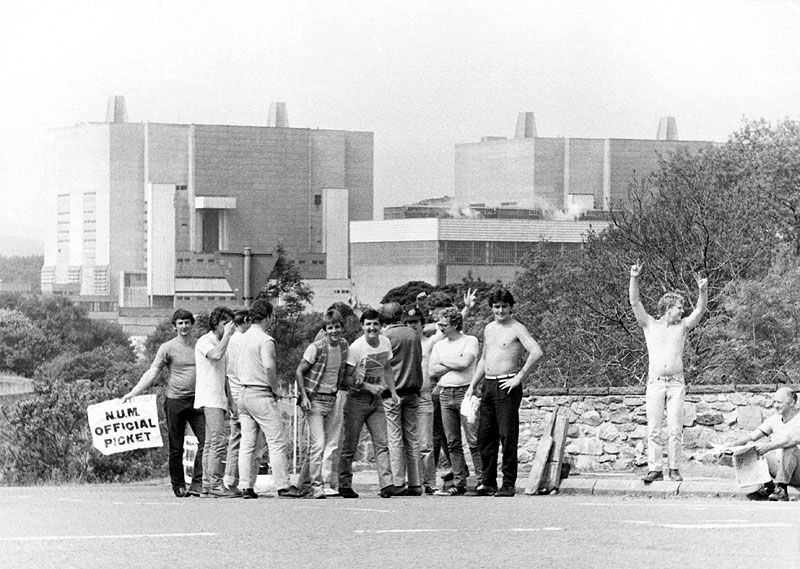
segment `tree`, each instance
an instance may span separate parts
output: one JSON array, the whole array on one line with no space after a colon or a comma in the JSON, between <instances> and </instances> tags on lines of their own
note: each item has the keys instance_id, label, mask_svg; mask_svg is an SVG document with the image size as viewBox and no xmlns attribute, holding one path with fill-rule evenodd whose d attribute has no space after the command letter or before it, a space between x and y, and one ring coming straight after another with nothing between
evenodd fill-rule
<instances>
[{"instance_id":1,"label":"tree","mask_svg":"<svg viewBox=\"0 0 800 569\"><path fill-rule=\"evenodd\" d=\"M418 295L423 292L428 296L434 291L436 287L424 281L410 281L398 287L396 287L388 291L381 300L381 304L386 304L390 302L394 302L398 303L402 306L414 304Z\"/></svg>"},{"instance_id":2,"label":"tree","mask_svg":"<svg viewBox=\"0 0 800 569\"><path fill-rule=\"evenodd\" d=\"M698 272L709 278L709 316L688 338L686 359L689 375L701 371L710 354L718 353L722 336L710 334L708 323L724 312L725 291L734 283L762 278L769 271L781 242L796 246L791 191L800 180L800 153L793 155L785 149L797 147L797 124L791 121L771 130L760 122L747 124L723 146L706 148L692 155L682 152L663 158L657 172L633 182L626 202L613 205L610 227L601 233L590 233L581 252L562 256L540 250L526 259L525 270L513 285L518 297L518 313L532 324L545 350L545 357L535 376L541 384L622 385L645 381L647 360L643 337L631 314L627 298L628 267L637 260L646 262L641 284L643 303L654 314L656 301L665 291L678 290L692 304L697 296L694 274Z\"/></svg>"},{"instance_id":3,"label":"tree","mask_svg":"<svg viewBox=\"0 0 800 569\"><path fill-rule=\"evenodd\" d=\"M6 370L27 377L31 377L39 364L52 355L53 349L51 344L41 330L34 326L30 319L20 312L15 310L0 309L0 370Z\"/></svg>"},{"instance_id":4,"label":"tree","mask_svg":"<svg viewBox=\"0 0 800 569\"><path fill-rule=\"evenodd\" d=\"M300 271L295 262L287 253L281 242L275 249L277 259L266 283L262 287L256 298L266 298L274 304L272 332L278 347L278 375L282 382L287 385L293 382L294 371L305 347L302 343L300 331L302 315L306 305L313 300L313 290L302 280Z\"/></svg>"}]
</instances>

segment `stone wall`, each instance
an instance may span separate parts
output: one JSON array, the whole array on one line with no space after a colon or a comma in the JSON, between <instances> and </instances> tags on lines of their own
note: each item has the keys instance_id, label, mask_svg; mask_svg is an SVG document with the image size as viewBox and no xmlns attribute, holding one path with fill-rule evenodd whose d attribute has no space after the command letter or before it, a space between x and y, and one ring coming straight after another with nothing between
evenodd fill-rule
<instances>
[{"instance_id":1,"label":"stone wall","mask_svg":"<svg viewBox=\"0 0 800 569\"><path fill-rule=\"evenodd\" d=\"M567 390L535 389L523 400L520 412L520 431L519 458L521 463L531 462L547 418L556 405L560 413L567 412L570 422L565 458L577 471L602 471L623 470L647 464L646 454L647 434L644 386L631 388L582 388ZM712 445L728 442L754 429L772 413L772 396L779 385L751 385L688 386L684 410L683 459L712 463L716 458L710 451Z\"/></svg>"}]
</instances>

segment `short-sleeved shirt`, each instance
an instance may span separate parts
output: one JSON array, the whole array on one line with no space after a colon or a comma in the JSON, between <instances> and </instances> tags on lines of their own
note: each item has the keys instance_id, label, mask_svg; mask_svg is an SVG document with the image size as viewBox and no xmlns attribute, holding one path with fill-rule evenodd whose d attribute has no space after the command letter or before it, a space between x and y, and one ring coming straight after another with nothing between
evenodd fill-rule
<instances>
[{"instance_id":1,"label":"short-sleeved shirt","mask_svg":"<svg viewBox=\"0 0 800 569\"><path fill-rule=\"evenodd\" d=\"M196 389L194 405L195 408L209 407L227 409L227 397L225 391L225 385L227 358L225 353L219 360L212 360L206 356L212 350L219 345L220 341L212 330L198 339L195 348L196 370Z\"/></svg>"},{"instance_id":2,"label":"short-sleeved shirt","mask_svg":"<svg viewBox=\"0 0 800 569\"><path fill-rule=\"evenodd\" d=\"M236 369L242 386L256 386L273 388L263 363L269 344L275 340L258 326L253 324L242 336L237 357Z\"/></svg>"},{"instance_id":3,"label":"short-sleeved shirt","mask_svg":"<svg viewBox=\"0 0 800 569\"><path fill-rule=\"evenodd\" d=\"M479 340L474 336L462 334L461 337L455 340L444 339L435 343L431 352L430 361L431 366L440 362L444 359L463 356L469 354L473 355L472 363L466 368L459 370L450 370L439 378L439 386L444 387L457 387L468 385L471 381L476 367L479 350Z\"/></svg>"},{"instance_id":4,"label":"short-sleeved shirt","mask_svg":"<svg viewBox=\"0 0 800 569\"><path fill-rule=\"evenodd\" d=\"M783 437L800 431L800 412L790 420L784 423L780 413L776 413L765 420L759 428L764 434L769 435L775 434L780 437Z\"/></svg>"},{"instance_id":5,"label":"short-sleeved shirt","mask_svg":"<svg viewBox=\"0 0 800 569\"><path fill-rule=\"evenodd\" d=\"M191 397L195 395L196 380L195 347L194 340L187 346L178 336L160 345L153 363L158 369L168 368L169 374L166 384L166 397L172 399L178 399Z\"/></svg>"},{"instance_id":6,"label":"short-sleeved shirt","mask_svg":"<svg viewBox=\"0 0 800 569\"><path fill-rule=\"evenodd\" d=\"M342 364L342 352L344 348L340 348L339 345L329 346L327 360L317 393L322 394L333 394L337 392L338 386L339 374ZM316 343L312 343L305 350L303 357L305 361L312 365L317 362L318 352Z\"/></svg>"},{"instance_id":7,"label":"short-sleeved shirt","mask_svg":"<svg viewBox=\"0 0 800 569\"><path fill-rule=\"evenodd\" d=\"M233 395L236 396L241 389L241 383L237 366L240 353L240 347L243 334L237 330L231 336L226 353L227 357L227 366L226 371L230 388Z\"/></svg>"},{"instance_id":8,"label":"short-sleeved shirt","mask_svg":"<svg viewBox=\"0 0 800 569\"><path fill-rule=\"evenodd\" d=\"M356 339L349 347L347 359L347 364L355 367L357 375L363 374L365 383L383 385L386 389L388 386L384 378L385 367L388 363L392 356L392 350L390 340L384 336L380 335L378 347L373 347L368 344L366 340L366 336L362 336Z\"/></svg>"}]
</instances>

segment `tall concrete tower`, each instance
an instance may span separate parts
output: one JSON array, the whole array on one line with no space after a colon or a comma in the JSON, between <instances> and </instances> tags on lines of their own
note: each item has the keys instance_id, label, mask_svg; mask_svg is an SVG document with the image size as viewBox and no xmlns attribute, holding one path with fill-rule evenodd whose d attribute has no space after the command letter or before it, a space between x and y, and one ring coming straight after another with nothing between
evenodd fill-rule
<instances>
[{"instance_id":1,"label":"tall concrete tower","mask_svg":"<svg viewBox=\"0 0 800 569\"><path fill-rule=\"evenodd\" d=\"M267 127L277 127L288 128L289 126L287 106L285 102L274 102L270 104L268 123Z\"/></svg>"},{"instance_id":2,"label":"tall concrete tower","mask_svg":"<svg viewBox=\"0 0 800 569\"><path fill-rule=\"evenodd\" d=\"M107 104L106 123L123 123L128 121L125 98L124 96L109 96Z\"/></svg>"},{"instance_id":3,"label":"tall concrete tower","mask_svg":"<svg viewBox=\"0 0 800 569\"><path fill-rule=\"evenodd\" d=\"M518 114L515 132L515 139L528 138L535 138L537 135L535 119L535 116L533 112L520 112Z\"/></svg>"},{"instance_id":4,"label":"tall concrete tower","mask_svg":"<svg viewBox=\"0 0 800 569\"><path fill-rule=\"evenodd\" d=\"M675 117L668 116L659 118L656 140L677 140L677 125Z\"/></svg>"}]
</instances>

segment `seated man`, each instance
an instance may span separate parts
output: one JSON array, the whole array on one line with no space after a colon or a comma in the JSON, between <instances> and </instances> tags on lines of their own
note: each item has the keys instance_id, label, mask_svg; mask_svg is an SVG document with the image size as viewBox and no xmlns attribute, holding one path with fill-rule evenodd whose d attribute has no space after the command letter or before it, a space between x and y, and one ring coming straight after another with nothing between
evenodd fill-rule
<instances>
[{"instance_id":1,"label":"seated man","mask_svg":"<svg viewBox=\"0 0 800 569\"><path fill-rule=\"evenodd\" d=\"M747 495L750 500L788 501L787 485L800 486L800 423L800 411L796 408L797 396L791 389L783 387L778 389L773 397L773 408L778 412L768 418L759 427L749 434L733 442L732 446L743 445L766 437L770 439L757 444L756 449L759 455L766 457L770 474L775 482L769 482L760 489Z\"/></svg>"}]
</instances>

